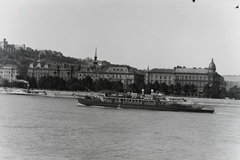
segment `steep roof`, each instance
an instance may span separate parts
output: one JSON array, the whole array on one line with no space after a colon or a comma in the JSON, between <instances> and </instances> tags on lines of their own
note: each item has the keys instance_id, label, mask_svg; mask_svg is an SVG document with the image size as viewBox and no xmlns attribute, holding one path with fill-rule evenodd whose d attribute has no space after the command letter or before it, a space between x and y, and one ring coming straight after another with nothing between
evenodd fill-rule
<instances>
[{"instance_id":1,"label":"steep roof","mask_svg":"<svg viewBox=\"0 0 240 160\"><path fill-rule=\"evenodd\" d=\"M163 69L155 68L151 70L148 72L155 73L174 73L174 69Z\"/></svg>"},{"instance_id":2,"label":"steep roof","mask_svg":"<svg viewBox=\"0 0 240 160\"><path fill-rule=\"evenodd\" d=\"M190 73L203 74L207 74L208 73L208 69L194 68L175 68L175 73Z\"/></svg>"}]
</instances>

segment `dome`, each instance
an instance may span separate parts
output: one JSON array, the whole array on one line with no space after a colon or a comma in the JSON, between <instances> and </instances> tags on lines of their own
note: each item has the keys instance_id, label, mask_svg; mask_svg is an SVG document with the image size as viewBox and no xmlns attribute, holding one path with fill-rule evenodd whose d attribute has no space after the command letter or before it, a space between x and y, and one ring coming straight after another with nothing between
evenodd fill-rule
<instances>
[{"instance_id":1,"label":"dome","mask_svg":"<svg viewBox=\"0 0 240 160\"><path fill-rule=\"evenodd\" d=\"M209 65L208 69L211 70L215 71L216 70L216 66L214 62L213 63L213 58L212 61Z\"/></svg>"}]
</instances>

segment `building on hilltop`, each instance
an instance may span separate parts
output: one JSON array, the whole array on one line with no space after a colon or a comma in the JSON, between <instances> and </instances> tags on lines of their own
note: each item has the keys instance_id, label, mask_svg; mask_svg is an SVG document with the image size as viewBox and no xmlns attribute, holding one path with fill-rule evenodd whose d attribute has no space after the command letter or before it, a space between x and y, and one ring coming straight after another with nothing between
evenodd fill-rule
<instances>
[{"instance_id":1,"label":"building on hilltop","mask_svg":"<svg viewBox=\"0 0 240 160\"><path fill-rule=\"evenodd\" d=\"M8 40L7 42L5 38L4 37L3 41L0 42L0 48L5 51L11 53L16 51L17 50L23 49L26 50L26 48L25 44L21 45L8 44Z\"/></svg>"}]
</instances>

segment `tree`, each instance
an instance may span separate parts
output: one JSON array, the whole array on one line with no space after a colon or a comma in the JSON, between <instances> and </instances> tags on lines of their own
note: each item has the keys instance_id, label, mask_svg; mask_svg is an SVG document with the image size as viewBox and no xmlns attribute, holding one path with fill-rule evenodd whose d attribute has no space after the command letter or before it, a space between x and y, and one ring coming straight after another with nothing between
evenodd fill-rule
<instances>
[{"instance_id":1,"label":"tree","mask_svg":"<svg viewBox=\"0 0 240 160\"><path fill-rule=\"evenodd\" d=\"M172 94L173 96L174 92L174 85L172 83L168 88L169 94Z\"/></svg>"},{"instance_id":2,"label":"tree","mask_svg":"<svg viewBox=\"0 0 240 160\"><path fill-rule=\"evenodd\" d=\"M227 93L226 88L225 89L224 87L220 89L220 98L222 98L222 99L226 97L227 97Z\"/></svg>"},{"instance_id":3,"label":"tree","mask_svg":"<svg viewBox=\"0 0 240 160\"><path fill-rule=\"evenodd\" d=\"M206 84L203 89L203 97L208 98L209 98L210 92L210 88L209 84Z\"/></svg>"},{"instance_id":4,"label":"tree","mask_svg":"<svg viewBox=\"0 0 240 160\"><path fill-rule=\"evenodd\" d=\"M209 92L209 97L212 98L219 98L220 96L220 82L214 81L211 86Z\"/></svg>"},{"instance_id":5,"label":"tree","mask_svg":"<svg viewBox=\"0 0 240 160\"><path fill-rule=\"evenodd\" d=\"M16 75L16 79L21 80L19 79L23 79L25 78L21 75Z\"/></svg>"},{"instance_id":6,"label":"tree","mask_svg":"<svg viewBox=\"0 0 240 160\"><path fill-rule=\"evenodd\" d=\"M8 80L4 79L3 80L3 87L10 87L10 84Z\"/></svg>"},{"instance_id":7,"label":"tree","mask_svg":"<svg viewBox=\"0 0 240 160\"><path fill-rule=\"evenodd\" d=\"M123 83L120 81L116 81L118 82L114 82L112 88L114 90L119 92L123 92Z\"/></svg>"},{"instance_id":8,"label":"tree","mask_svg":"<svg viewBox=\"0 0 240 160\"><path fill-rule=\"evenodd\" d=\"M26 79L30 79L28 80L29 84L29 88L33 88L31 89L37 88L37 81L35 77L33 76Z\"/></svg>"},{"instance_id":9,"label":"tree","mask_svg":"<svg viewBox=\"0 0 240 160\"><path fill-rule=\"evenodd\" d=\"M228 96L229 98L240 99L240 88L236 87L238 86L233 86L235 87L230 88L228 92Z\"/></svg>"},{"instance_id":10,"label":"tree","mask_svg":"<svg viewBox=\"0 0 240 160\"><path fill-rule=\"evenodd\" d=\"M154 88L154 85L151 83L147 83L146 85L145 92L146 94L150 94L152 89Z\"/></svg>"},{"instance_id":11,"label":"tree","mask_svg":"<svg viewBox=\"0 0 240 160\"><path fill-rule=\"evenodd\" d=\"M166 94L170 93L169 92L169 90L167 85L164 81L164 83L161 83L160 86L160 92L162 92Z\"/></svg>"},{"instance_id":12,"label":"tree","mask_svg":"<svg viewBox=\"0 0 240 160\"><path fill-rule=\"evenodd\" d=\"M143 88L145 93L145 90L146 86L144 82L143 82L141 83L140 84L138 88L139 92L143 93L142 92Z\"/></svg>"},{"instance_id":13,"label":"tree","mask_svg":"<svg viewBox=\"0 0 240 160\"><path fill-rule=\"evenodd\" d=\"M177 83L174 87L174 91L176 95L180 95L181 93L181 91L182 87L180 83Z\"/></svg>"},{"instance_id":14,"label":"tree","mask_svg":"<svg viewBox=\"0 0 240 160\"><path fill-rule=\"evenodd\" d=\"M192 83L189 87L190 94L193 96L195 95L197 91L197 87L193 84Z\"/></svg>"},{"instance_id":15,"label":"tree","mask_svg":"<svg viewBox=\"0 0 240 160\"><path fill-rule=\"evenodd\" d=\"M80 86L79 88L79 82L77 78L73 78L69 80L66 82L66 89L71 91L75 91L79 90Z\"/></svg>"},{"instance_id":16,"label":"tree","mask_svg":"<svg viewBox=\"0 0 240 160\"><path fill-rule=\"evenodd\" d=\"M60 78L57 89L60 90L66 90L66 81L62 78Z\"/></svg>"},{"instance_id":17,"label":"tree","mask_svg":"<svg viewBox=\"0 0 240 160\"><path fill-rule=\"evenodd\" d=\"M158 82L159 81L155 81L153 85L154 92L155 91L159 91L160 90L160 86Z\"/></svg>"},{"instance_id":18,"label":"tree","mask_svg":"<svg viewBox=\"0 0 240 160\"><path fill-rule=\"evenodd\" d=\"M95 81L94 82L94 89L95 91L99 91L104 90L104 83L103 79L99 79Z\"/></svg>"},{"instance_id":19,"label":"tree","mask_svg":"<svg viewBox=\"0 0 240 160\"><path fill-rule=\"evenodd\" d=\"M185 84L182 88L183 93L184 91L184 96L188 95L190 88L188 84Z\"/></svg>"},{"instance_id":20,"label":"tree","mask_svg":"<svg viewBox=\"0 0 240 160\"><path fill-rule=\"evenodd\" d=\"M130 92L138 93L139 92L138 89L137 85L135 83L131 83L133 84L128 85L128 87L127 91Z\"/></svg>"}]
</instances>

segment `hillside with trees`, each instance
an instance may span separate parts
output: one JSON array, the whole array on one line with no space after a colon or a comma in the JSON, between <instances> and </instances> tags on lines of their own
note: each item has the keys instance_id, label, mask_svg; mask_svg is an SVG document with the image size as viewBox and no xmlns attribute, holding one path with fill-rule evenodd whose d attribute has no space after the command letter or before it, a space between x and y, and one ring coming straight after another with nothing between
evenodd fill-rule
<instances>
[{"instance_id":1,"label":"hillside with trees","mask_svg":"<svg viewBox=\"0 0 240 160\"><path fill-rule=\"evenodd\" d=\"M67 57L65 56L60 52L53 51L49 50L34 50L29 48L26 50L21 49L11 53L4 51L1 48L0 51L0 63L1 65L10 64L14 64L18 65L22 67L28 67L30 63L37 61L39 54L41 55L41 59L50 62L66 63L77 64L79 63L79 60L75 58L71 57Z\"/></svg>"}]
</instances>

